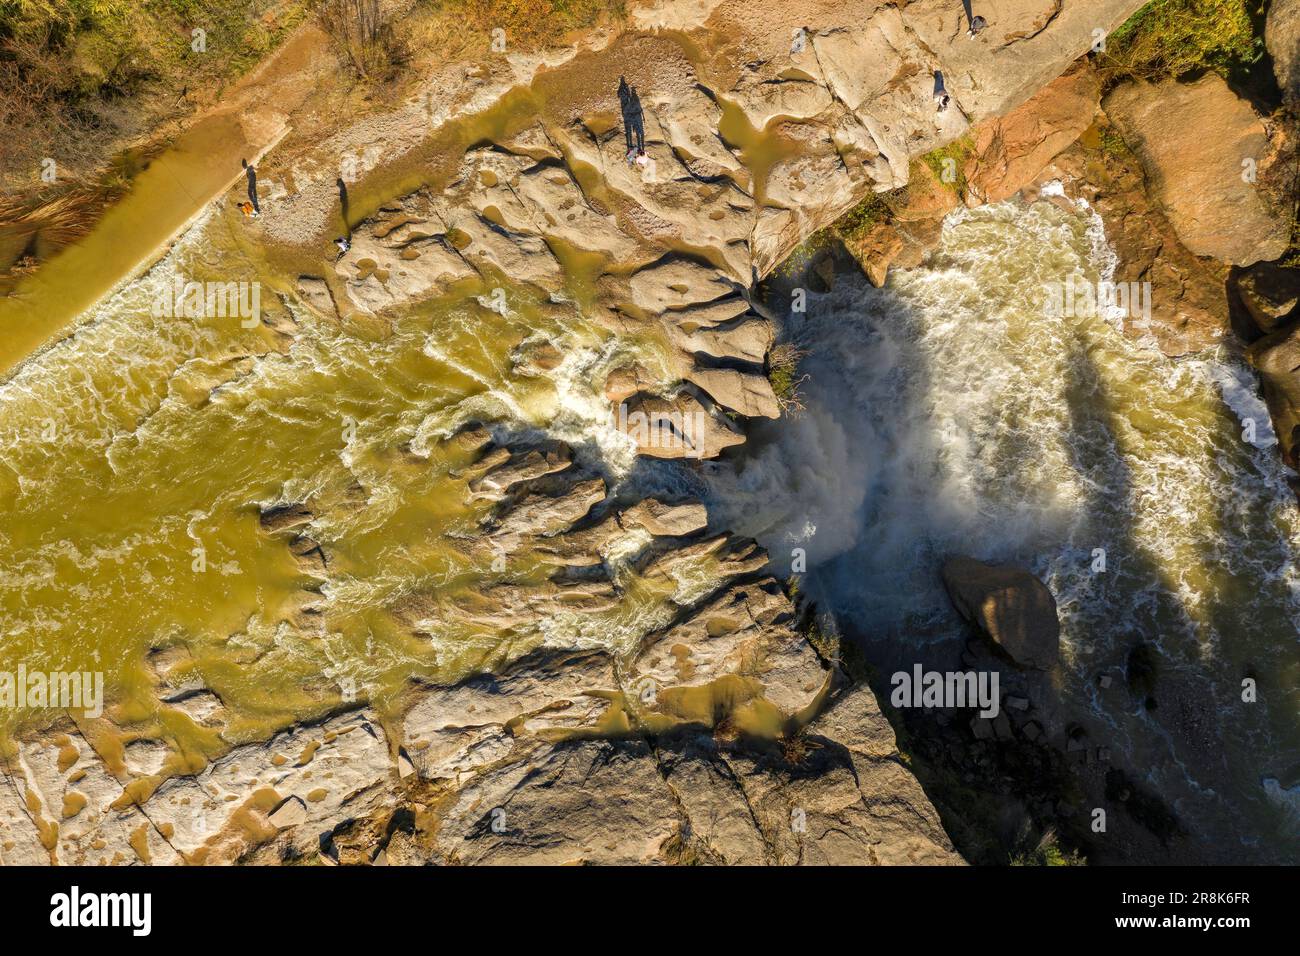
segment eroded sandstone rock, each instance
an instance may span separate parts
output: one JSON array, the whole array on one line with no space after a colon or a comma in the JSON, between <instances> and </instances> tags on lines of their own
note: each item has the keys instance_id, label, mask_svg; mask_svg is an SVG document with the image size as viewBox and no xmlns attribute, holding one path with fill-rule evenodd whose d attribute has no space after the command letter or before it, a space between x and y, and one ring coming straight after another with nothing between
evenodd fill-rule
<instances>
[{"instance_id":1,"label":"eroded sandstone rock","mask_svg":"<svg viewBox=\"0 0 1300 956\"><path fill-rule=\"evenodd\" d=\"M714 301L733 292L735 286L714 269L686 259L672 258L641 270L632 276L630 283L632 302L637 307L651 313L659 313L672 309L677 310Z\"/></svg>"},{"instance_id":2,"label":"eroded sandstone rock","mask_svg":"<svg viewBox=\"0 0 1300 956\"><path fill-rule=\"evenodd\" d=\"M1042 89L1027 101L1005 115L977 126L973 132L973 155L967 165L967 182L972 193L982 201L993 203L1008 199L1030 183L1051 160L1076 140L1092 123L1100 104L1100 82L1089 63L1085 61Z\"/></svg>"},{"instance_id":3,"label":"eroded sandstone rock","mask_svg":"<svg viewBox=\"0 0 1300 956\"><path fill-rule=\"evenodd\" d=\"M1300 306L1300 269L1285 267L1275 263L1259 263L1247 269L1235 271L1232 277L1233 288L1261 332L1268 333L1276 330L1295 314Z\"/></svg>"},{"instance_id":4,"label":"eroded sandstone rock","mask_svg":"<svg viewBox=\"0 0 1300 956\"><path fill-rule=\"evenodd\" d=\"M707 523L707 512L703 504L693 502L670 505L653 498L647 498L621 513L618 520L625 527L640 528L655 536L685 536L703 529Z\"/></svg>"},{"instance_id":5,"label":"eroded sandstone rock","mask_svg":"<svg viewBox=\"0 0 1300 956\"><path fill-rule=\"evenodd\" d=\"M1193 253L1241 266L1276 259L1286 250L1290 227L1284 216L1264 202L1251 177L1243 175L1244 164L1264 165L1271 147L1264 126L1249 104L1235 95L1217 74L1210 73L1194 83L1132 81L1117 88L1105 98L1104 109L1141 159L1155 195L1163 205L1182 243Z\"/></svg>"},{"instance_id":6,"label":"eroded sandstone rock","mask_svg":"<svg viewBox=\"0 0 1300 956\"><path fill-rule=\"evenodd\" d=\"M123 786L110 771L72 722L66 719L39 738L20 741L7 779L49 852L49 862L73 865L95 865L148 863L175 864L181 861L166 835L127 797Z\"/></svg>"},{"instance_id":7,"label":"eroded sandstone rock","mask_svg":"<svg viewBox=\"0 0 1300 956\"><path fill-rule=\"evenodd\" d=\"M765 319L747 318L731 323L698 329L691 332L682 332L678 326L677 344L685 351L701 354L716 359L727 359L747 362L760 365L764 362L776 335L771 323Z\"/></svg>"},{"instance_id":8,"label":"eroded sandstone rock","mask_svg":"<svg viewBox=\"0 0 1300 956\"><path fill-rule=\"evenodd\" d=\"M1081 139L1056 159L1039 177L1039 183L1059 180L1065 184L1067 194L1087 201L1104 221L1107 239L1116 254L1115 283L1150 283L1150 322L1145 314L1132 314L1123 320L1125 334L1140 338L1150 337L1165 355L1178 356L1202 350L1218 343L1229 333L1229 313L1225 284L1228 267L1215 260L1194 255L1185 247L1159 206L1148 195L1140 160L1124 146L1116 130L1103 116Z\"/></svg>"},{"instance_id":9,"label":"eroded sandstone rock","mask_svg":"<svg viewBox=\"0 0 1300 956\"><path fill-rule=\"evenodd\" d=\"M634 691L650 682L657 691L653 700L644 701L648 709L689 719L701 716L692 712L698 700L663 690L667 688L708 686L731 674L757 681L762 687L762 696L787 716L795 716L813 704L829 678L807 640L786 626L793 620L793 608L774 580L769 579L752 585L737 585L723 592L682 623L664 632L647 637L639 654L629 663L623 677L624 686Z\"/></svg>"},{"instance_id":10,"label":"eroded sandstone rock","mask_svg":"<svg viewBox=\"0 0 1300 956\"><path fill-rule=\"evenodd\" d=\"M697 367L686 372L686 378L706 392L718 404L747 417L780 418L781 407L766 375L733 369Z\"/></svg>"},{"instance_id":11,"label":"eroded sandstone rock","mask_svg":"<svg viewBox=\"0 0 1300 956\"><path fill-rule=\"evenodd\" d=\"M289 844L301 853L317 853L322 838L349 816L364 815L391 799L396 777L387 741L373 714L363 710L314 724L296 726L264 743L238 746L196 776L172 778L144 803L143 811L157 828L166 830L170 845L192 862L230 862L287 827Z\"/></svg>"},{"instance_id":12,"label":"eroded sandstone rock","mask_svg":"<svg viewBox=\"0 0 1300 956\"><path fill-rule=\"evenodd\" d=\"M727 421L714 415L695 395L683 390L670 397L642 394L637 394L621 404L617 412L616 424L637 444L637 454L655 458L682 459L714 459L726 448L744 443L744 435Z\"/></svg>"},{"instance_id":13,"label":"eroded sandstone rock","mask_svg":"<svg viewBox=\"0 0 1300 956\"><path fill-rule=\"evenodd\" d=\"M42 840L43 834L32 814L32 810L14 783L11 775L7 769L0 767L0 865L23 866L48 865L51 861L49 849ZM52 839L54 831L47 826L45 839Z\"/></svg>"},{"instance_id":14,"label":"eroded sandstone rock","mask_svg":"<svg viewBox=\"0 0 1300 956\"><path fill-rule=\"evenodd\" d=\"M771 705L783 724L810 711L833 679L791 624L792 608L773 582L746 583L768 560L754 544L724 535L682 547L657 539L633 565L651 586L669 591L677 618L629 664L631 678L647 677L686 706L650 708L683 737L642 726L612 651L547 647L450 687L419 686L392 742L369 709L293 728L267 742L239 746L196 776L171 778L141 806L145 856L213 862L243 859L265 850L348 861L337 849L348 821L375 822L394 862L622 862L704 860L730 862L955 862L955 856L918 784L902 767L887 724L864 686L842 695L805 730L808 753L795 754L793 725L771 745L725 738L739 706ZM564 277L547 238L606 252L632 272L622 300L673 330L678 347L725 361L759 365L772 339L770 324L751 318L738 286L771 268L820 221L867 189L902 186L912 158L962 133L971 115L1011 102L1087 45L1079 6L1054 10L1050 0L1006 0L979 44L950 43L960 30L957 5L927 1L876 9L863 23L818 27L800 51L764 53L725 91L756 126L796 119L806 155L775 165L766 187L771 201L814 211L759 206L744 169L716 132L721 109L691 75L644 98L653 174L629 169L617 129L598 133L578 118L556 131L535 125L496 149L474 150L445 197L407 197L359 229L332 282L356 308L378 312L437 294L459 279L503 275L557 293ZM540 549L567 566L600 550L629 527L659 539L695 534L707 523L699 505L634 505L612 521L604 482L567 467L562 453L495 448L464 472L468 492L500 503L483 530ZM562 607L583 612L616 607L620 596L609 580L556 577L540 584L503 582L460 600L455 612L497 630L530 623ZM673 452L643 441L643 455L711 458L744 438L697 390L634 377L628 405L660 418L703 412L707 425ZM0 788L0 859L29 859L48 834L47 800L17 797L29 784L6 774ZM770 386L754 372L688 366L703 393L745 415L769 412ZM100 809L115 786L85 770L96 785L60 853L122 847L122 823ZM443 120L469 103L488 106L515 78L493 75L398 116L397 132ZM303 509L263 516L266 532L283 536L303 559L320 549L302 532L312 516ZM957 107L936 119L929 93L931 70L945 65ZM215 720L217 701L200 688L171 701L200 723ZM596 171L617 210L592 200L567 167L572 160ZM467 457L490 446L487 430L474 427L448 440ZM440 595L413 595L405 619L432 617L446 609ZM42 753L28 761L42 788L67 797L68 785L49 777ZM707 1L688 13L660 8L662 22L699 24L711 14ZM312 212L324 223L333 179L312 185ZM322 309L330 286L314 279L299 284L302 299ZM1106 1L1086 15L1104 24L1137 4ZM404 829L386 826L409 807L430 826ZM709 254L668 255L654 243L684 242ZM689 693L712 685L705 715L693 709ZM157 770L157 752L141 746L136 769ZM1014 85L1004 79L1011 60L1027 68ZM700 724L719 726L719 739L697 731Z\"/></svg>"}]
</instances>

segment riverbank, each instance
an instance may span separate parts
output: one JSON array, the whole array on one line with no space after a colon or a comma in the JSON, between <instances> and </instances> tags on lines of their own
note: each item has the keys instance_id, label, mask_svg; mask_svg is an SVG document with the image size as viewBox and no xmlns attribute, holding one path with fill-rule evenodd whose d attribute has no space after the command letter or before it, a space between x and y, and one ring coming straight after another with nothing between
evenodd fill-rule
<instances>
[{"instance_id":1,"label":"riverbank","mask_svg":"<svg viewBox=\"0 0 1300 956\"><path fill-rule=\"evenodd\" d=\"M59 670L112 667L107 715L17 735L3 816L24 859L218 861L954 862L957 857L866 686L846 683L834 648L795 627L795 606L764 570L769 557L699 504L700 458L735 461L758 421L781 415L768 355L778 328L751 285L870 190L899 189L919 159L1027 98L1087 48L1096 10L1070 6L1044 24L1042 4L1023 3L973 45L946 4L881 5L866 21L841 9L769 10L728 3L650 8L634 29L548 56L503 57L363 120L301 150L280 148L260 170L262 218L241 224L227 197L140 281L124 285L79 332L27 363L0 393L0 431L13 435L0 477L12 499L3 605L15 655L39 661L58 632ZM149 303L175 279L265 282L265 310L251 329L228 316L150 317ZM629 167L613 92L622 73L640 91L650 168ZM955 104L937 117L931 91L933 69L943 70ZM637 417L690 424L668 436L636 427ZM340 257L329 240L347 227L353 247ZM1135 5L1113 3L1105 11L1118 24ZM29 433L47 416L54 443ZM347 208L336 186L346 157Z\"/></svg>"}]
</instances>

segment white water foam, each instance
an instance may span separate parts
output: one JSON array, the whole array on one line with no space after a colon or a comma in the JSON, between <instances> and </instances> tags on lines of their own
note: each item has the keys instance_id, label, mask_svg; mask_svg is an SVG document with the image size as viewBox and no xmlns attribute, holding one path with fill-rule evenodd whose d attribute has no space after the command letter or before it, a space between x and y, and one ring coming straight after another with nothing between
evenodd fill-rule
<instances>
[{"instance_id":1,"label":"white water foam","mask_svg":"<svg viewBox=\"0 0 1300 956\"><path fill-rule=\"evenodd\" d=\"M804 414L753 429L748 456L707 467L711 521L758 538L779 574L789 574L797 547L807 551L802 592L877 645L908 649L961 637L965 631L946 597L938 570L954 554L1025 566L1046 582L1058 601L1070 695L1111 729L1113 750L1140 755L1154 785L1191 815L1199 801L1219 802L1203 819L1223 811L1223 751L1232 752L1233 792L1265 819L1258 770L1268 765L1283 773L1300 752L1284 698L1270 733L1251 718L1220 726L1220 747L1190 753L1158 715L1103 700L1091 678L1103 670L1121 674L1128 650L1138 638L1154 644L1189 695L1235 694L1243 667L1277 676L1284 696L1298 670L1300 524L1251 375L1226 348L1183 361L1169 360L1102 317L1044 315L1040 296L1045 282L1106 281L1116 268L1098 216L1077 204L1074 212L1045 201L962 210L946 221L942 243L924 267L894 273L884 290L847 275L826 295L809 295L807 316L793 315L788 334L809 356L802 362ZM1256 421L1255 440L1247 443L1241 421ZM1099 552L1107 558L1105 573L1091 567Z\"/></svg>"}]
</instances>

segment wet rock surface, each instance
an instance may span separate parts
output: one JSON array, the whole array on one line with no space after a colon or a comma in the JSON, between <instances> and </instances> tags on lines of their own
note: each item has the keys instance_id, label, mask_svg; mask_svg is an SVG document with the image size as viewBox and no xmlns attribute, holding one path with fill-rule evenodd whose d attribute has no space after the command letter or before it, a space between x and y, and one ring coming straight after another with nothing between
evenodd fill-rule
<instances>
[{"instance_id":1,"label":"wet rock surface","mask_svg":"<svg viewBox=\"0 0 1300 956\"><path fill-rule=\"evenodd\" d=\"M1297 457L1297 449L1300 445L1300 326L1293 325L1270 334L1252 344L1247 353L1250 362L1259 371L1263 384L1264 395L1271 413L1284 460L1294 470L1300 470L1300 461Z\"/></svg>"},{"instance_id":2,"label":"wet rock surface","mask_svg":"<svg viewBox=\"0 0 1300 956\"><path fill-rule=\"evenodd\" d=\"M761 704L785 722L810 709L839 680L789 626L794 611L774 581L732 587L669 629L646 639L645 648L625 665L607 652L539 648L499 670L450 686L415 686L402 720L387 729L369 708L293 728L264 743L237 746L195 776L174 776L146 796L130 795L78 733L28 743L0 781L0 832L5 863L186 863L275 862L302 858L327 863L641 863L702 862L875 864L960 862L916 780L900 765L892 731L864 685L840 690L807 727L789 723L785 742L735 736L734 728Z\"/></svg>"},{"instance_id":3,"label":"wet rock surface","mask_svg":"<svg viewBox=\"0 0 1300 956\"><path fill-rule=\"evenodd\" d=\"M1048 588L1028 571L1015 567L991 565L966 557L954 557L944 563L942 573L944 584L954 605L963 618L973 623L1018 663L1042 670L1050 670L1058 664L1060 629L1055 600Z\"/></svg>"},{"instance_id":4,"label":"wet rock surface","mask_svg":"<svg viewBox=\"0 0 1300 956\"><path fill-rule=\"evenodd\" d=\"M1042 89L1028 101L1002 117L980 124L973 133L973 154L967 165L967 180L972 198L985 202L1001 202L1013 196L1036 178L1052 159L1077 140L1092 123L1098 109L1101 95L1100 80L1087 62L1082 62L1069 72Z\"/></svg>"},{"instance_id":5,"label":"wet rock surface","mask_svg":"<svg viewBox=\"0 0 1300 956\"><path fill-rule=\"evenodd\" d=\"M1150 283L1149 317L1144 309L1133 308L1123 321L1124 333L1139 339L1148 339L1166 355L1180 356L1219 344L1230 333L1229 306L1225 288L1228 266L1211 258L1194 255L1184 246L1159 204L1149 196L1141 162L1127 147L1115 127L1103 116L1075 143L1057 157L1039 176L1037 182L1062 181L1067 196L1085 201L1102 217L1108 241L1116 253L1115 283Z\"/></svg>"}]
</instances>

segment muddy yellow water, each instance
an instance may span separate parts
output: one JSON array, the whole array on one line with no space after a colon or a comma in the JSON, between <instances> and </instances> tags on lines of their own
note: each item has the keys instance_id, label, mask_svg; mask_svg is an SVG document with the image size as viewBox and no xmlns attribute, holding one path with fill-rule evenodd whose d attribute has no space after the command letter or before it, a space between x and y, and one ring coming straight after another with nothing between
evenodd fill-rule
<instances>
[{"instance_id":1,"label":"muddy yellow water","mask_svg":"<svg viewBox=\"0 0 1300 956\"><path fill-rule=\"evenodd\" d=\"M797 154L800 145L780 133L781 119L776 117L760 129L755 126L737 104L724 98L718 98L721 114L719 121L719 133L728 146L738 151L748 173L749 181L740 184L750 189L754 197L760 204L766 202L766 185L771 171L778 163Z\"/></svg>"},{"instance_id":2,"label":"muddy yellow water","mask_svg":"<svg viewBox=\"0 0 1300 956\"><path fill-rule=\"evenodd\" d=\"M643 580L629 565L633 552L609 559L621 599L610 611L537 614L523 625L497 626L459 610L493 585L540 582L555 570L527 552L504 555L484 545L480 524L493 505L468 495L475 453L445 439L469 422L488 422L497 439L558 437L617 494L633 472L633 446L612 427L600 388L609 369L631 360L662 368L663 342L612 335L583 317L608 261L587 249L550 243L568 278L562 293L547 298L502 276L465 282L441 298L387 317L325 318L299 305L292 293L299 273L330 271L310 248L262 247L230 205L204 205L239 176L238 157L251 150L227 120L204 124L152 164L90 236L49 263L0 305L0 365L9 375L0 397L0 670L103 673L115 723L173 742L173 767L195 767L223 745L214 732L159 704L148 659L151 649L180 645L192 656L187 668L218 694L229 712L226 740L251 739L352 698L390 709L413 679L452 680L525 652L542 641L630 649L641 635L670 621L677 602L698 600L717 583L712 557L680 566L669 579ZM538 120L561 123L580 112L596 133L611 135L616 122L614 87L589 102L559 73L543 73L530 88L516 88L486 110L445 122L428 140L352 182L327 231L353 227L394 197L447 184L469 147L508 140ZM177 318L155 309L161 293L176 280L259 283L263 323L246 329L238 318ZM324 562L294 557L289 534L267 533L259 514L281 504L305 505L314 517L301 531L320 544ZM724 124L760 179L786 146L731 109ZM541 343L558 346L565 359L544 375L519 368L514 359ZM614 207L597 171L569 156L565 159L593 203ZM744 697L743 689L721 688L682 698L684 712ZM0 712L0 737L46 714L38 707ZM168 237L185 228L175 247L143 275L124 282ZM744 705L752 729L773 724L772 709L755 700ZM612 54L586 56L581 69L618 70ZM75 335L23 360L79 321ZM122 745L119 737L95 742L108 757Z\"/></svg>"},{"instance_id":3,"label":"muddy yellow water","mask_svg":"<svg viewBox=\"0 0 1300 956\"><path fill-rule=\"evenodd\" d=\"M0 300L0 380L7 376L27 355L48 342L122 280L149 262L163 244L204 209L206 204L242 175L240 157L254 161L270 143L249 143L236 115L219 114L196 125L135 178L130 194L108 211L86 239L63 250Z\"/></svg>"},{"instance_id":4,"label":"muddy yellow water","mask_svg":"<svg viewBox=\"0 0 1300 956\"><path fill-rule=\"evenodd\" d=\"M273 290L284 279L250 252L230 211L210 213L151 273L114 294L78 334L25 365L0 393L0 619L5 669L103 672L120 721L162 721L169 735L200 751L214 744L210 733L158 708L145 662L149 648L177 642L192 651L195 669L234 715L229 737L250 737L335 704L348 692L384 707L414 676L448 680L525 651L546 638L622 648L671 614L668 598L707 570L685 568L682 581L665 587L624 575L625 599L608 614L559 614L504 631L469 621L454 608L465 595L497 582L539 580L547 570L528 554L509 554L503 568L481 544L478 524L491 505L467 500L472 453L442 439L470 421L496 423L500 436L565 438L614 488L633 461L631 446L609 424L607 405L597 392L607 370L630 353L652 361L657 343L612 339L581 315L598 262L588 252L557 246L575 278L556 303L498 279L467 282L444 297L382 322L327 319L279 300ZM155 317L155 297L177 275L196 280L265 279L263 309L277 324L298 323L287 350L266 325L245 330L238 319ZM316 516L306 531L323 546L326 566L299 565L284 538L261 529L260 510L279 503L305 503ZM548 377L517 372L511 355L541 341L559 346L566 360ZM34 714L19 710L3 715L8 728ZM324 610L303 618L304 605Z\"/></svg>"}]
</instances>

